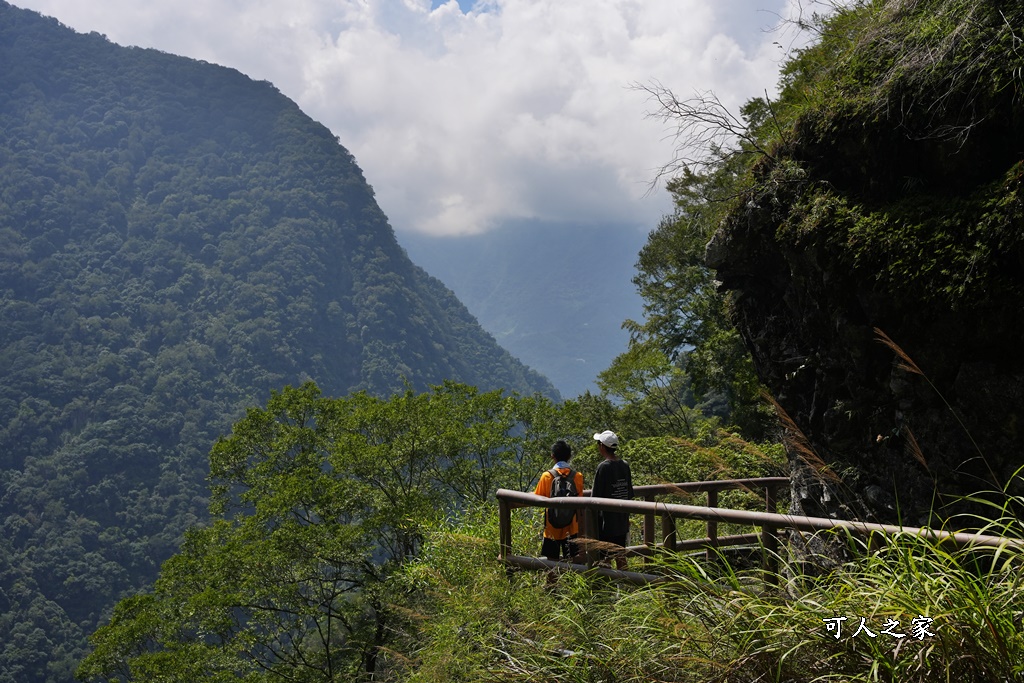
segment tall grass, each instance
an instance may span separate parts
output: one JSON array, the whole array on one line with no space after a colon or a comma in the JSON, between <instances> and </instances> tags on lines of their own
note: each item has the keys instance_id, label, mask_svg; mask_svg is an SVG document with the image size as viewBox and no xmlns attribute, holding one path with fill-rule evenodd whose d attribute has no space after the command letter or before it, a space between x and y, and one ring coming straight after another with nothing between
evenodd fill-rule
<instances>
[{"instance_id":1,"label":"tall grass","mask_svg":"<svg viewBox=\"0 0 1024 683\"><path fill-rule=\"evenodd\" d=\"M1024 552L1011 545L997 549L960 548L905 534L860 539L836 529L830 542L847 546L851 559L824 574L805 575L796 559L779 555L777 574L731 567L724 556L711 565L699 557L664 553L653 557L643 571L663 574L665 581L639 588L622 586L600 576L509 572L497 560L496 511L485 509L434 533L419 561L399 576L415 616L405 620L404 651L393 656L388 680L418 682L670 683L709 682L732 683L916 682L1001 683L1024 681ZM1002 489L964 498L988 515L949 520L989 534L1024 540L1024 497L1011 495L1011 486L1024 483L1022 467ZM789 446L824 483L842 486L840 478L820 460L801 433L780 411L791 438ZM879 340L895 352L903 370L928 378L894 342L877 329ZM524 549L536 545L527 523L518 523L514 544ZM931 472L914 436L907 431L908 454ZM703 523L696 524L693 535L703 535Z\"/></svg>"},{"instance_id":2,"label":"tall grass","mask_svg":"<svg viewBox=\"0 0 1024 683\"><path fill-rule=\"evenodd\" d=\"M866 543L847 538L835 539L858 546L855 559L824 576L803 576L781 556L778 589L758 570L732 570L727 564L711 566L696 558L664 554L647 570L665 573L669 581L640 588L626 587L599 577L567 573L551 578L540 572L507 573L495 559L497 526L485 511L471 525L437 530L421 560L404 578L416 584L418 619L410 619L406 652L394 657L390 681L540 681L553 683L634 682L670 683L697 682L954 681L958 683L1024 681L1024 652L1021 553L1007 549L985 551L947 547L904 534ZM839 633L828 628L831 619L846 616ZM924 625L926 631L914 634L915 620Z\"/></svg>"}]
</instances>

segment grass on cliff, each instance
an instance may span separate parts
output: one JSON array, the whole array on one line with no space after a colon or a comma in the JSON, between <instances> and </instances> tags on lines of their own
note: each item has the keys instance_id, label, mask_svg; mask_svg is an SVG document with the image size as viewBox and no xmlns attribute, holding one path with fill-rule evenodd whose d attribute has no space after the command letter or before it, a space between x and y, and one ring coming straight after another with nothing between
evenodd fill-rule
<instances>
[{"instance_id":1,"label":"grass on cliff","mask_svg":"<svg viewBox=\"0 0 1024 683\"><path fill-rule=\"evenodd\" d=\"M599 578L565 572L552 580L540 572L507 572L496 560L498 531L495 511L484 509L432 534L420 559L405 570L396 587L396 611L402 625L390 661L390 680L416 682L546 681L552 683L738 681L1024 681L1024 636L1021 632L1021 553L1007 550L987 554L938 546L907 536L891 537L870 550L862 545L854 560L823 576L802 576L784 558L780 589L770 589L760 571L710 570L694 558L658 557L654 570L669 574L671 581L636 589ZM534 542L532 530L520 522L515 529L517 548L524 549Z\"/></svg>"},{"instance_id":2,"label":"grass on cliff","mask_svg":"<svg viewBox=\"0 0 1024 683\"><path fill-rule=\"evenodd\" d=\"M930 128L929 135L958 137L968 134L972 125L984 116L986 103L1002 94L1019 92L1024 83L1024 32L1021 28L1024 9L1019 3L996 3L985 0L856 0L842 3L810 2L808 6L824 6L825 12L815 13L801 26L814 32L817 39L783 66L783 107L776 113L787 122L811 110L824 115L821 124L828 126L832 116L844 117L853 113L866 119L891 118L896 110L905 126L915 119L923 127L940 121L947 114L956 119L964 117L959 127Z\"/></svg>"}]
</instances>

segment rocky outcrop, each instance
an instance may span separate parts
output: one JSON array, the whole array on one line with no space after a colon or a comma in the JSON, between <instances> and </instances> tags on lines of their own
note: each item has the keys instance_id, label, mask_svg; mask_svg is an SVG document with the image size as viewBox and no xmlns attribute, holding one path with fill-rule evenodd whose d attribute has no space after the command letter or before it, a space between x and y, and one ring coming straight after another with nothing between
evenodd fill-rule
<instances>
[{"instance_id":1,"label":"rocky outcrop","mask_svg":"<svg viewBox=\"0 0 1024 683\"><path fill-rule=\"evenodd\" d=\"M794 467L793 512L921 526L970 508L958 497L1005 486L1024 463L1024 207L1020 190L1024 167L1024 49L1014 27L1024 26L1024 10L978 2L891 2L844 18L842 30L853 33L853 48L841 47L832 23L819 46L802 55L803 76L791 79L781 98L780 109L802 107L776 148L757 162L747 191L708 246L707 261L732 296L734 319L752 355L760 377L805 440L790 447ZM941 30L926 38L921 23L930 16Z\"/></svg>"}]
</instances>

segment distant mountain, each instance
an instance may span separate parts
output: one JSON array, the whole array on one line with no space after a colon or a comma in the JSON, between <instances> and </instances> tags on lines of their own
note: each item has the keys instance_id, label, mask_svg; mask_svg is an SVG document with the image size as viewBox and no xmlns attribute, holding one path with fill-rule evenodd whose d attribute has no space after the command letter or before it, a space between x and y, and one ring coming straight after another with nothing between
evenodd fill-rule
<instances>
[{"instance_id":1,"label":"distant mountain","mask_svg":"<svg viewBox=\"0 0 1024 683\"><path fill-rule=\"evenodd\" d=\"M398 238L414 260L450 287L481 323L509 351L550 379L564 396L575 396L597 388L593 380L627 347L629 334L620 327L625 319L642 319L642 301L631 281L640 249L646 241L646 233L630 227L610 225L584 226L521 221L489 233L457 237L436 237L400 232Z\"/></svg>"},{"instance_id":2,"label":"distant mountain","mask_svg":"<svg viewBox=\"0 0 1024 683\"><path fill-rule=\"evenodd\" d=\"M206 518L206 457L210 447L251 404L264 403L270 391L313 378L329 396L360 390L384 394L452 379L480 386L559 396L551 384L500 348L448 289L407 259L353 158L326 128L308 118L269 83L256 83L236 71L151 50L118 47L97 34L79 35L51 19L0 2L0 682L68 681L89 633L119 596L152 582L158 564L175 550L183 529Z\"/></svg>"}]
</instances>

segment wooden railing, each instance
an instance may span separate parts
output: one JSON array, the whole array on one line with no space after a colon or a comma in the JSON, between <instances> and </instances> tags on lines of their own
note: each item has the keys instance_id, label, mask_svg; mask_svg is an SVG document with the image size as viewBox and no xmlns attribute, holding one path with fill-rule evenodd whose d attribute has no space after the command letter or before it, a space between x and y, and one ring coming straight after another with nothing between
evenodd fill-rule
<instances>
[{"instance_id":1,"label":"wooden railing","mask_svg":"<svg viewBox=\"0 0 1024 683\"><path fill-rule=\"evenodd\" d=\"M777 513L777 490L789 485L788 477L770 477L745 479L690 482L673 484L640 486L634 488L634 496L653 503L658 496L706 493L707 508L718 508L718 493L725 490L763 490L766 513ZM702 539L679 540L676 533L675 517L664 512L660 514L662 531L660 543L656 538L655 521L658 516L653 512L645 512L644 516L643 533L643 545L634 548L634 554L649 554L651 548L659 546L678 551L706 548L710 554L713 548L757 542L758 534L748 534L718 537L718 518L706 520L706 537Z\"/></svg>"},{"instance_id":2,"label":"wooden railing","mask_svg":"<svg viewBox=\"0 0 1024 683\"><path fill-rule=\"evenodd\" d=\"M663 580L657 575L596 566L600 552L587 540L596 537L597 513L606 510L644 516L643 545L627 547L625 555L640 556L650 555L658 548L675 551L716 548L760 542L763 566L771 577L777 569L778 533L780 529L814 532L830 529L844 529L854 534L869 537L873 534L909 534L941 542L994 548L1009 547L1024 549L1024 543L1015 539L964 532L957 533L931 529L782 514L776 512L777 490L788 484L788 477L711 481L634 487L634 495L644 500L621 500L590 497L587 491L583 497L549 498L530 493L498 489L500 559L509 565L530 569L565 568L583 571L587 570L638 583ZM572 564L512 553L512 510L525 507L551 508L562 507L577 509L580 522L580 544L584 550L584 563ZM760 489L764 491L765 512L717 508L718 492L729 489ZM705 520L708 534L705 538L680 540L677 536L677 519ZM655 502L655 496L672 493L702 493L708 493L707 506ZM720 522L737 524L759 528L759 533L718 536L718 526ZM656 533L656 519L661 521L660 539Z\"/></svg>"}]
</instances>

